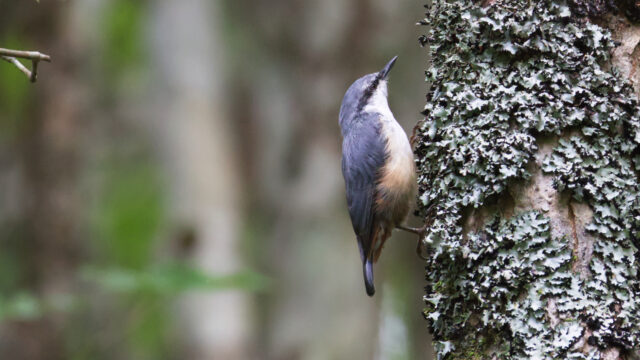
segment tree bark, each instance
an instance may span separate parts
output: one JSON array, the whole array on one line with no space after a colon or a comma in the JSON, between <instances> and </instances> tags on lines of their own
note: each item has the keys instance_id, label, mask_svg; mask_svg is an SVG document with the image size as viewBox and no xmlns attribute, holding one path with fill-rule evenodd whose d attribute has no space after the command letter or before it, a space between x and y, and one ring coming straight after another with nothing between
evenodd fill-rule
<instances>
[{"instance_id":1,"label":"tree bark","mask_svg":"<svg viewBox=\"0 0 640 360\"><path fill-rule=\"evenodd\" d=\"M21 276L15 281L21 290L32 292L37 300L43 304L57 297L67 296L75 287L73 280L82 248L79 241L80 226L78 221L81 210L78 188L78 179L80 152L81 116L86 110L81 91L82 85L72 59L77 50L74 43L76 37L74 25L64 21L69 8L58 4L44 4L30 9L28 5L20 9L30 11L28 19L41 25L26 35L43 51L58 54L55 64L47 69L47 75L34 87L29 109L24 119L24 131L19 147L13 155L22 162L19 173L21 185L13 196L19 198L19 210L25 229L24 233L6 235L5 251L16 251L9 244L19 241L18 251L9 255L20 262ZM0 327L0 357L16 359L64 359L66 354L64 330L69 320L65 314L52 311L34 319L5 321Z\"/></svg>"},{"instance_id":2,"label":"tree bark","mask_svg":"<svg viewBox=\"0 0 640 360\"><path fill-rule=\"evenodd\" d=\"M227 118L223 85L223 47L220 41L217 5L203 0L160 1L153 4L153 50L160 82L157 94L159 100L156 127L158 138L167 166L167 177L170 183L172 212L171 216L180 238L190 238L187 245L188 255L194 264L214 274L229 274L243 269L243 260L240 251L240 226L241 206L239 164L236 158L237 150ZM184 329L185 351L191 359L248 359L252 351L250 299L248 294L239 290L212 294L190 294L183 297L180 306L180 322Z\"/></svg>"},{"instance_id":3,"label":"tree bark","mask_svg":"<svg viewBox=\"0 0 640 360\"><path fill-rule=\"evenodd\" d=\"M640 284L637 277L640 204L637 155L640 148L640 108L638 104L638 60L640 37L639 27L613 13L597 20L581 17L592 12L563 2L510 0L484 3L435 1L424 22L431 27L422 42L430 45L434 65L426 72L432 85L427 96L426 117L415 129L420 189L420 211L432 228L424 241L432 253L427 263L426 316L434 336L438 358L462 359L521 358L622 359L633 355L640 343Z\"/></svg>"}]
</instances>

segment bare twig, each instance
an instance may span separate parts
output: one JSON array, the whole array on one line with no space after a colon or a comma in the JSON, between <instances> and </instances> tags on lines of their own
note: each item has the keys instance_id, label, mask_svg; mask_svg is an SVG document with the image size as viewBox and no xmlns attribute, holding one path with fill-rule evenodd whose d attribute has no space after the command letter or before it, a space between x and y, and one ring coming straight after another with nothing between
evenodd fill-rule
<instances>
[{"instance_id":1,"label":"bare twig","mask_svg":"<svg viewBox=\"0 0 640 360\"><path fill-rule=\"evenodd\" d=\"M32 74L30 70L28 69L21 63L16 58L7 56L2 56L2 59L6 60L14 65L21 71L30 78Z\"/></svg>"},{"instance_id":2,"label":"bare twig","mask_svg":"<svg viewBox=\"0 0 640 360\"><path fill-rule=\"evenodd\" d=\"M9 62L13 64L29 78L31 82L35 82L37 79L37 70L39 61L51 62L50 56L36 51L23 51L0 48L0 58ZM31 60L32 64L32 70L30 70L23 65L17 58L21 58Z\"/></svg>"},{"instance_id":3,"label":"bare twig","mask_svg":"<svg viewBox=\"0 0 640 360\"><path fill-rule=\"evenodd\" d=\"M36 51L23 51L8 49L0 48L0 55L26 59L40 61L45 61L50 62L51 60L50 56Z\"/></svg>"}]
</instances>

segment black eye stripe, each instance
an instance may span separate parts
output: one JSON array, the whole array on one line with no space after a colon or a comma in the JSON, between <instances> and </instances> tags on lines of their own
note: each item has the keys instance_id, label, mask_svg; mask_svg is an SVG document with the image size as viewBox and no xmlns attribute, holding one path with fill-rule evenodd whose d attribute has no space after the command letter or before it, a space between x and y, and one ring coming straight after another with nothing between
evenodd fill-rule
<instances>
[{"instance_id":1,"label":"black eye stripe","mask_svg":"<svg viewBox=\"0 0 640 360\"><path fill-rule=\"evenodd\" d=\"M378 73L375 78L367 88L364 92L364 93L358 104L357 112L359 112L363 109L366 104L367 101L371 96L377 87L380 81L381 77L382 76Z\"/></svg>"}]
</instances>

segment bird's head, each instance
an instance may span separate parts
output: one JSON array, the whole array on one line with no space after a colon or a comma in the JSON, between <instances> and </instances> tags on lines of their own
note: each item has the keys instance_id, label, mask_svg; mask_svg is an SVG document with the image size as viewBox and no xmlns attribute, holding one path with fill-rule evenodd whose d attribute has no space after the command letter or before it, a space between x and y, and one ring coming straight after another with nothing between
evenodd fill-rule
<instances>
[{"instance_id":1,"label":"bird's head","mask_svg":"<svg viewBox=\"0 0 640 360\"><path fill-rule=\"evenodd\" d=\"M349 122L368 105L377 103L383 101L386 105L387 93L387 81L389 73L398 58L395 56L379 71L374 73L368 74L356 80L349 88L345 94L341 105L339 118L341 127L345 125L345 123Z\"/></svg>"}]
</instances>

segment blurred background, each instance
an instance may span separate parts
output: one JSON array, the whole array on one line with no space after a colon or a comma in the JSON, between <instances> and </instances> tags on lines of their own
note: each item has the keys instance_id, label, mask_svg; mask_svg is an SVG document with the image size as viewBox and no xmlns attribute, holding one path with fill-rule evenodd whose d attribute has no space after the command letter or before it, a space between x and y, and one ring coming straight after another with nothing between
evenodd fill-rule
<instances>
[{"instance_id":1,"label":"blurred background","mask_svg":"<svg viewBox=\"0 0 640 360\"><path fill-rule=\"evenodd\" d=\"M337 115L344 91L359 76L379 70L393 55L400 55L390 80L390 105L409 135L424 104L426 51L417 44L421 29L413 24L423 18L422 2L377 0L219 0L65 0L0 0L0 47L40 51L52 56L53 63L41 63L38 82L32 85L12 64L0 61L0 359L276 359L431 359L430 340L422 315L423 267L415 252L415 236L395 232L376 268L377 294L371 299L365 293L357 247L346 208L340 165L341 139Z\"/></svg>"}]
</instances>

